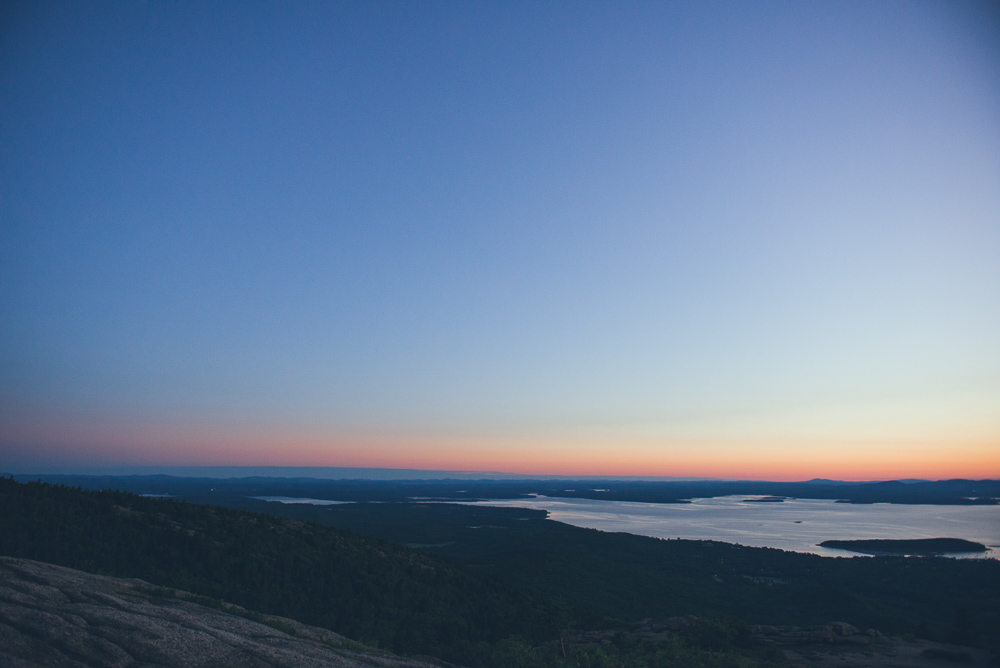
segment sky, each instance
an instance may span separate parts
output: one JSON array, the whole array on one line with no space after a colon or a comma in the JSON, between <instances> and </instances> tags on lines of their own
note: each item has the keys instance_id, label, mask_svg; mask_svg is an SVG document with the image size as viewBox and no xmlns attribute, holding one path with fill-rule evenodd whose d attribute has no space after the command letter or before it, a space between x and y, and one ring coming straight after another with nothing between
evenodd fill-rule
<instances>
[{"instance_id":1,"label":"sky","mask_svg":"<svg viewBox=\"0 0 1000 668\"><path fill-rule=\"evenodd\" d=\"M1000 11L995 3L953 2L5 2L0 10L0 470L23 472L92 466L283 466L372 467L575 475L693 476L748 479L1000 478Z\"/></svg>"}]
</instances>

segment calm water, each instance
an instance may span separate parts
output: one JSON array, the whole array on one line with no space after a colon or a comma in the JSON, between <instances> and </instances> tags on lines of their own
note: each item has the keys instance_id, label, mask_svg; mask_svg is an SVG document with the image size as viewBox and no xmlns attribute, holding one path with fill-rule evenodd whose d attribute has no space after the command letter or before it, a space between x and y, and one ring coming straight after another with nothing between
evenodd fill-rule
<instances>
[{"instance_id":1,"label":"calm water","mask_svg":"<svg viewBox=\"0 0 1000 668\"><path fill-rule=\"evenodd\" d=\"M552 519L580 527L665 538L713 540L759 547L769 547L828 556L858 556L854 553L818 547L817 543L830 539L909 539L946 537L967 539L987 545L990 552L970 556L1000 558L1000 506L955 506L883 504L863 505L846 504L828 500L788 499L780 503L745 502L746 495L694 500L691 504L661 504L548 497L539 496L529 499L484 501L483 505L545 509Z\"/></svg>"},{"instance_id":2,"label":"calm water","mask_svg":"<svg viewBox=\"0 0 1000 668\"><path fill-rule=\"evenodd\" d=\"M248 498L272 502L277 502L285 504L329 505L336 505L350 502L298 497L272 496L255 496Z\"/></svg>"}]
</instances>

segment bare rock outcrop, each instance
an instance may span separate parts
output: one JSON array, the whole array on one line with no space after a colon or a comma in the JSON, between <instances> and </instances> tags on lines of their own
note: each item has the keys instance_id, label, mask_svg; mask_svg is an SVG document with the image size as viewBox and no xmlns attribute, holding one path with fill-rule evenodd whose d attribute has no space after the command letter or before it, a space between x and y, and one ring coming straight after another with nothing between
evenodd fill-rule
<instances>
[{"instance_id":1,"label":"bare rock outcrop","mask_svg":"<svg viewBox=\"0 0 1000 668\"><path fill-rule=\"evenodd\" d=\"M158 588L140 580L105 577L34 561L0 558L0 665L18 668L41 666L129 668L184 667L422 668L440 665L370 651L330 631L308 626L286 618L256 615L236 606L221 605L219 609L196 603L197 597L178 590Z\"/></svg>"}]
</instances>

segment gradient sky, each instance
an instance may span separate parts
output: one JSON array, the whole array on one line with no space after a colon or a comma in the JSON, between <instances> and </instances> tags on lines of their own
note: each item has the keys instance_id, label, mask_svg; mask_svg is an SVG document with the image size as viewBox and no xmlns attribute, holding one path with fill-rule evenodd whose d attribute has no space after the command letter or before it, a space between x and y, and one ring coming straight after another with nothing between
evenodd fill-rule
<instances>
[{"instance_id":1,"label":"gradient sky","mask_svg":"<svg viewBox=\"0 0 1000 668\"><path fill-rule=\"evenodd\" d=\"M1000 477L1000 17L995 3L858 2L497 2L126 2L4 2L0 24L0 469L110 464L342 466L491 470L531 473L797 478Z\"/></svg>"}]
</instances>

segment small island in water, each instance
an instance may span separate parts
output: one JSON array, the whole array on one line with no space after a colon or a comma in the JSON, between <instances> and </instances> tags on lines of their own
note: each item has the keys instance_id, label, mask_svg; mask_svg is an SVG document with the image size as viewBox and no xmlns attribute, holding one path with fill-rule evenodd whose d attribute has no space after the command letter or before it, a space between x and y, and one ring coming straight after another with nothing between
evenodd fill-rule
<instances>
[{"instance_id":1,"label":"small island in water","mask_svg":"<svg viewBox=\"0 0 1000 668\"><path fill-rule=\"evenodd\" d=\"M839 549L876 556L910 555L931 556L952 553L978 553L987 551L987 547L983 544L962 539L950 538L934 538L930 539L895 540L889 539L843 540L827 540L818 544L822 547Z\"/></svg>"}]
</instances>

